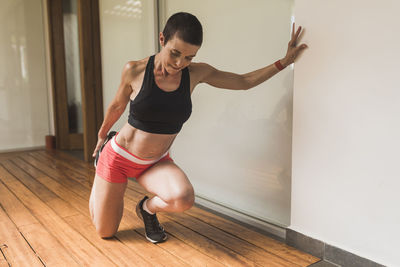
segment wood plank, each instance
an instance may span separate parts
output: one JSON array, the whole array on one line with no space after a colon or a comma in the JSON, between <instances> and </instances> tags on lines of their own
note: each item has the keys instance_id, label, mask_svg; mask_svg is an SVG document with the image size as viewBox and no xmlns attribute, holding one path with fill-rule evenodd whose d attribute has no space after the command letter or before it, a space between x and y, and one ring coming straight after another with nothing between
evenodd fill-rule
<instances>
[{"instance_id":1,"label":"wood plank","mask_svg":"<svg viewBox=\"0 0 400 267\"><path fill-rule=\"evenodd\" d=\"M72 159L68 157L61 157L50 154L53 152L48 153L44 151L42 153L38 152L34 153L29 153L29 155L39 160L49 160L53 162L53 167L56 166L64 170L68 170L70 174L79 177L85 177L82 179L87 179L87 182L91 185L94 179L95 171L93 164L86 163L82 161L75 158Z\"/></svg>"},{"instance_id":2,"label":"wood plank","mask_svg":"<svg viewBox=\"0 0 400 267\"><path fill-rule=\"evenodd\" d=\"M3 253L3 249L5 249L8 247L4 244L0 244L0 267L7 267L5 266L9 267L11 265L7 262L5 254Z\"/></svg>"},{"instance_id":3,"label":"wood plank","mask_svg":"<svg viewBox=\"0 0 400 267\"><path fill-rule=\"evenodd\" d=\"M30 224L34 224L39 222L11 192L0 182L0 203L3 207L5 211L14 223L19 227ZM0 165L0 177L7 177L8 175L6 170Z\"/></svg>"},{"instance_id":4,"label":"wood plank","mask_svg":"<svg viewBox=\"0 0 400 267\"><path fill-rule=\"evenodd\" d=\"M112 240L104 240L98 237L96 231L91 223L87 223L87 219L90 222L88 211L88 202L78 197L77 195L58 184L50 178L42 175L37 178L45 183L42 183L30 177L26 177L26 173L19 172L17 177L22 181L19 176L25 176L23 182L27 187L36 189L35 193L40 199L48 204L48 206L52 208L54 212L60 216L64 215L63 210L72 209L75 211L69 217L64 219L70 223L68 224L103 252L107 256L112 258L115 264L119 266L128 266L135 262L136 266L151 266L143 260L139 255L129 249L118 241L113 243ZM72 207L65 200L69 200L71 204L71 200L75 200L74 203L82 212L82 208L85 208L86 222L84 220L85 217L78 213L78 211ZM59 200L57 206L54 201L47 201L48 196L52 194ZM24 167L29 164L23 162L22 160L15 160L22 165L19 166ZM64 200L59 199L55 193L61 194ZM50 191L45 185L50 187L57 192ZM136 260L132 261L134 255ZM78 221L74 218L79 218L79 221Z\"/></svg>"},{"instance_id":5,"label":"wood plank","mask_svg":"<svg viewBox=\"0 0 400 267\"><path fill-rule=\"evenodd\" d=\"M41 258L44 263L52 266L66 264L69 266L77 266L77 264L69 254L62 244L57 241L29 211L1 182L0 185L0 203L3 208L11 220L25 237ZM0 175L3 176L4 169L0 166Z\"/></svg>"},{"instance_id":6,"label":"wood plank","mask_svg":"<svg viewBox=\"0 0 400 267\"><path fill-rule=\"evenodd\" d=\"M169 235L168 242L162 243L158 246L165 246L166 250L185 261L190 263L192 267L193 266L204 266L208 264L210 266L225 266L214 258L216 257L210 257L210 252L203 250L199 250L196 242L190 243L196 245L192 246L184 240L179 239L175 236L177 231L179 231L179 225L171 229L166 229ZM132 200L131 198L125 197L124 202L125 200L125 218L123 218L123 222L128 221L130 223L129 227L135 228L144 235L143 223L137 219L134 209L135 209L137 202ZM124 231L124 227L122 224L119 230ZM166 224L163 220L162 225ZM179 232L186 232L182 230Z\"/></svg>"},{"instance_id":7,"label":"wood plank","mask_svg":"<svg viewBox=\"0 0 400 267\"><path fill-rule=\"evenodd\" d=\"M207 265L212 266L221 266L221 263L215 260L207 254L210 253L203 253L195 247L189 245L168 232L168 241L163 243L158 244L156 245L162 248L167 252L170 253L175 257L186 263L186 265L193 266L203 266ZM132 228L143 236L145 235L145 232L143 222L137 218L136 213L129 209L125 208L124 212L124 216L121 223L121 226L117 235L120 239L124 240L129 241L129 237L126 230ZM147 246L150 244L146 239L142 238L140 239L142 243Z\"/></svg>"},{"instance_id":8,"label":"wood plank","mask_svg":"<svg viewBox=\"0 0 400 267\"><path fill-rule=\"evenodd\" d=\"M136 224L133 214L127 215L128 211L124 209L124 215L121 222L120 227L116 235L119 240L132 249L140 251L141 255L150 261L155 263L155 266L159 264L165 266L190 266L190 264L181 260L173 255L167 250L164 249L157 244L155 245L151 243L144 238L144 231L138 231L137 227L132 227ZM128 218L133 218L134 220L128 222Z\"/></svg>"},{"instance_id":9,"label":"wood plank","mask_svg":"<svg viewBox=\"0 0 400 267\"><path fill-rule=\"evenodd\" d=\"M141 235L135 232L131 228L125 227L126 231L122 234L117 236L124 244L133 250L137 251L141 251L141 255L147 259L152 258L156 260L155 262L159 264L164 264L167 266L188 266L165 250L148 242L144 237L144 231ZM89 199L89 195L84 193L83 195L81 190L75 192L72 187L71 190L79 195L85 202L81 202L82 200L73 201L69 202L73 205L84 205L87 207ZM38 170L36 170L36 175L39 180L45 181L47 185L52 186L56 185L50 181ZM39 162L35 159L28 156L23 157L27 159L36 164L37 167L41 168L42 164L44 167L49 162ZM88 183L84 182L87 191L90 189ZM139 220L135 215L135 219L139 225ZM64 172L64 175L68 175L68 172ZM63 179L57 181L62 183ZM95 233L94 227L92 232ZM53 173L57 175L57 172ZM121 225L125 225L122 222ZM32 168L29 169L32 171Z\"/></svg>"},{"instance_id":10,"label":"wood plank","mask_svg":"<svg viewBox=\"0 0 400 267\"><path fill-rule=\"evenodd\" d=\"M75 158L72 159L68 157L59 157L59 154L55 155L51 154L52 152L48 153L45 151L40 152L30 153L28 154L36 159L45 161L49 161L53 162L52 166L56 166L65 170L68 170L70 174L73 174L74 176L81 177L84 179L87 179L88 184L91 185L93 182L95 171L93 164L86 163L82 161Z\"/></svg>"},{"instance_id":11,"label":"wood plank","mask_svg":"<svg viewBox=\"0 0 400 267\"><path fill-rule=\"evenodd\" d=\"M169 221L165 221L163 224L167 232L171 235L193 247L217 261L225 265L230 266L260 266L242 256L223 246L219 244L214 242L206 237L187 228L181 225L174 222Z\"/></svg>"},{"instance_id":12,"label":"wood plank","mask_svg":"<svg viewBox=\"0 0 400 267\"><path fill-rule=\"evenodd\" d=\"M204 254L200 252L195 248L189 246L183 242L171 236L168 242L163 243L157 245L163 247L167 252L172 254L188 264L192 266L203 266L207 264L211 264L214 266L221 266L221 264ZM117 236L120 240L130 245L134 240L133 246L137 247L138 238L142 242L145 247L141 250L147 252L148 248L145 248L149 245L148 241L143 238L144 234L143 227L143 223L138 219L134 213L133 208L137 203L132 203L127 200L129 205L132 204L132 209L125 209L125 213L123 219L121 223L120 230ZM165 263L166 256L152 253L149 253L147 256L153 259L153 261L157 261L163 260ZM136 235L135 234L136 238L132 238L133 232L132 234L130 229L135 229L142 234L140 235ZM182 248L184 248L186 253L182 253ZM171 262L169 265L173 265L177 263ZM45 163L46 158L42 158ZM65 170L65 173L68 173L68 170Z\"/></svg>"},{"instance_id":13,"label":"wood plank","mask_svg":"<svg viewBox=\"0 0 400 267\"><path fill-rule=\"evenodd\" d=\"M199 221L210 225L239 238L264 250L296 265L301 266L307 266L320 260L313 256L298 250L285 244L240 225L194 206L189 210L183 213L197 219ZM130 180L128 184L127 194L129 195L129 189L141 194L149 194L135 181ZM191 217L181 217L181 221ZM197 225L196 223L191 225ZM217 238L218 234L216 234Z\"/></svg>"},{"instance_id":14,"label":"wood plank","mask_svg":"<svg viewBox=\"0 0 400 267\"><path fill-rule=\"evenodd\" d=\"M14 176L10 181L13 182L15 177L21 180L21 182L25 183L27 187L31 189L31 191L36 192L41 195L42 195L44 201L46 202L54 199L57 198L55 195L44 188L39 184L33 182L28 175L28 174L21 169L13 163L10 160L2 162L2 166L11 174Z\"/></svg>"},{"instance_id":15,"label":"wood plank","mask_svg":"<svg viewBox=\"0 0 400 267\"><path fill-rule=\"evenodd\" d=\"M65 164L66 162L71 163L75 166L74 170L84 176L87 177L89 183L92 184L94 179L95 171L95 169L93 163L88 163L78 159L66 153L59 150L54 150L50 151L36 151L31 155L36 156L40 155L49 159L57 160L59 163L67 168L71 168L71 164Z\"/></svg>"},{"instance_id":16,"label":"wood plank","mask_svg":"<svg viewBox=\"0 0 400 267\"><path fill-rule=\"evenodd\" d=\"M263 254L267 253L267 255L273 254L290 262L302 266L307 266L312 263L318 261L318 259L284 244L271 238L249 229L230 221L219 217L211 213L204 211L197 207L192 207L194 208L184 213L202 222L220 230L224 233L228 233L235 238L243 240L250 244L250 248L255 249L254 253L263 255ZM74 172L87 177L92 173L94 174L94 169L92 165L88 165L77 159L73 158L69 155L65 155L56 151L53 153L48 153L44 151L31 152L37 159L44 160L55 160L55 165L61 166ZM137 194L146 194L144 190L139 184L130 182L127 187L135 189ZM125 201L134 207L135 203L128 197ZM75 168L71 169L71 164L65 161L66 159L73 164ZM264 261L263 257L261 257L261 261ZM214 233L216 238L218 235ZM217 225L213 224L215 221Z\"/></svg>"},{"instance_id":17,"label":"wood plank","mask_svg":"<svg viewBox=\"0 0 400 267\"><path fill-rule=\"evenodd\" d=\"M155 262L161 262L165 263L165 266L176 266L177 262L173 262L170 260L178 261L180 266L194 266L194 261L197 265L199 261L203 263L197 266L202 266L207 265L203 262L204 258L211 266L219 266L220 264L209 257L205 257L195 249L182 242L171 235L169 235L168 241L157 245L163 253L159 254L151 253L148 247L155 246L144 238L145 233L143 224L132 211L125 208L124 211L124 215L121 222L120 228L116 236L128 245L135 247L151 259ZM189 257L183 253L174 254L174 251L179 250L176 243L181 242L183 247L189 250ZM163 258L169 259L170 262L166 262ZM135 229L135 232L132 232L131 229Z\"/></svg>"},{"instance_id":18,"label":"wood plank","mask_svg":"<svg viewBox=\"0 0 400 267\"><path fill-rule=\"evenodd\" d=\"M59 212L59 216L62 217L77 215L78 213L73 207L63 200L59 198L52 192L32 178L29 174L24 171L12 162L10 161L6 161L2 163L3 166L9 173L13 175L36 195L45 203L50 206L50 205Z\"/></svg>"},{"instance_id":19,"label":"wood plank","mask_svg":"<svg viewBox=\"0 0 400 267\"><path fill-rule=\"evenodd\" d=\"M40 260L23 237L14 224L9 218L0 205L0 244L3 244L2 250L6 255L8 263L12 266L44 266Z\"/></svg>"},{"instance_id":20,"label":"wood plank","mask_svg":"<svg viewBox=\"0 0 400 267\"><path fill-rule=\"evenodd\" d=\"M276 255L278 255L288 260L301 266L308 266L313 263L317 262L321 260L309 254L300 251L296 249L285 244L275 240L255 231L249 229L243 226L218 216L210 212L204 211L203 209L196 207L192 208L184 213L208 224L212 225L226 232L236 236L244 240L268 251Z\"/></svg>"},{"instance_id":21,"label":"wood plank","mask_svg":"<svg viewBox=\"0 0 400 267\"><path fill-rule=\"evenodd\" d=\"M262 234L233 222L219 217L198 207L194 207L186 212L189 215L199 219L204 215L205 222L242 239L269 252L301 266L307 266L312 263L317 262L319 259L296 249ZM85 169L85 164L80 163L78 159L72 159L69 155L64 155L63 152L54 154L58 161L60 158L74 161L74 166L79 165L79 167L75 170L80 171ZM136 182L129 182L127 187L132 188L145 195L145 190ZM48 158L52 156L45 152L33 152L36 153L47 154ZM94 168L90 165L89 167L94 175ZM214 226L213 221L218 224Z\"/></svg>"},{"instance_id":22,"label":"wood plank","mask_svg":"<svg viewBox=\"0 0 400 267\"><path fill-rule=\"evenodd\" d=\"M49 160L49 159L39 154L35 153L29 153L29 156L37 161L42 162L47 162L46 170L48 170L52 169L57 171L59 176L62 177L67 177L72 178L87 187L91 188L92 184L88 181L88 177L87 174L83 174L76 170L79 168L70 165L69 163L70 166L61 163L63 162L58 159L54 158ZM68 175L61 175L65 172L66 174L68 171Z\"/></svg>"},{"instance_id":23,"label":"wood plank","mask_svg":"<svg viewBox=\"0 0 400 267\"><path fill-rule=\"evenodd\" d=\"M39 151L43 151L43 149L32 148L34 149L28 149L23 151L19 151L1 152L0 155L0 162L5 161L3 160L8 160L15 157L18 157L20 154L32 151L39 152Z\"/></svg>"},{"instance_id":24,"label":"wood plank","mask_svg":"<svg viewBox=\"0 0 400 267\"><path fill-rule=\"evenodd\" d=\"M5 245L1 246L3 245L0 245L0 267L10 267L10 265L7 261L5 257L5 255L2 251L3 247L5 250L6 246Z\"/></svg>"},{"instance_id":25,"label":"wood plank","mask_svg":"<svg viewBox=\"0 0 400 267\"><path fill-rule=\"evenodd\" d=\"M201 234L214 241L226 247L248 259L253 261L258 264L262 266L300 266L262 249L234 236L220 230L210 225L200 221L192 217L182 213L175 213L173 214L166 214L165 216L194 231Z\"/></svg>"},{"instance_id":26,"label":"wood plank","mask_svg":"<svg viewBox=\"0 0 400 267\"><path fill-rule=\"evenodd\" d=\"M94 227L91 222L88 210L88 200L81 197L67 188L58 183L49 177L44 175L38 175L34 173L36 179L63 200L67 201L81 214L65 218L69 225L73 228L98 248L105 254L108 254L118 266L128 266L133 264L134 261L137 266L151 266L133 250L128 249L127 247L120 242L113 239L103 240L99 238ZM20 159L15 162L20 166L32 170L27 163Z\"/></svg>"},{"instance_id":27,"label":"wood plank","mask_svg":"<svg viewBox=\"0 0 400 267\"><path fill-rule=\"evenodd\" d=\"M56 150L48 151L40 150L42 151L35 151L34 153L30 153L30 155L34 156L38 156L46 159L49 160L57 161L60 165L76 172L85 177L89 175L91 176L95 174L95 170L93 164L94 163L86 163L70 155L63 152L60 153L60 152ZM64 157L61 156L64 155L68 155Z\"/></svg>"},{"instance_id":28,"label":"wood plank","mask_svg":"<svg viewBox=\"0 0 400 267\"><path fill-rule=\"evenodd\" d=\"M77 231L94 245L104 254L111 258L117 266L154 266L146 260L135 246L135 249L131 249L119 240L115 238L107 239L103 239L99 238L93 225L89 217L80 214L78 215L69 217L65 219L68 223L70 225Z\"/></svg>"},{"instance_id":29,"label":"wood plank","mask_svg":"<svg viewBox=\"0 0 400 267\"><path fill-rule=\"evenodd\" d=\"M168 233L172 235L205 254L226 265L239 265L252 266L261 265L253 263L253 259L248 259L243 256L236 253L230 248L211 239L207 236L202 233L197 232L190 229L181 224L175 222L173 216L170 216L165 213L158 213L158 217ZM128 188L126 194L126 199L129 199L136 203L142 199L142 195L138 194L133 194L129 192ZM126 205L127 209L134 213L135 205ZM285 266L283 265L274 265L272 264L268 266ZM244 245L242 244L238 244L239 246Z\"/></svg>"},{"instance_id":30,"label":"wood plank","mask_svg":"<svg viewBox=\"0 0 400 267\"><path fill-rule=\"evenodd\" d=\"M89 214L88 201L81 197L76 193L68 188L68 186L65 186L44 174L38 174L39 171L24 161L20 159L16 159L15 162L19 166L23 168L35 179L43 185L49 190L56 194L59 198L65 201L68 201L69 205L70 205L80 213L86 216L90 216Z\"/></svg>"},{"instance_id":31,"label":"wood plank","mask_svg":"<svg viewBox=\"0 0 400 267\"><path fill-rule=\"evenodd\" d=\"M82 184L91 188L92 182L91 184L88 180L88 175L92 176L91 175L90 173L84 173L80 172L78 167L74 166L70 163L69 164L64 161L60 160L56 158L51 158L41 155L37 153L28 153L29 156L33 159L39 162L46 162L48 163L45 170L49 169L49 167L54 170L56 170L62 173L67 173L68 171L68 177L72 178Z\"/></svg>"},{"instance_id":32,"label":"wood plank","mask_svg":"<svg viewBox=\"0 0 400 267\"><path fill-rule=\"evenodd\" d=\"M42 150L42 152L40 151L33 151L33 152L41 154L45 154L50 155L55 158L56 158L70 162L81 167L89 169L94 171L95 169L93 163L89 163L76 158L69 154L61 150L52 150L48 151L46 150Z\"/></svg>"},{"instance_id":33,"label":"wood plank","mask_svg":"<svg viewBox=\"0 0 400 267\"><path fill-rule=\"evenodd\" d=\"M75 193L68 190L66 188L62 189L62 186L50 178L45 176L42 176L37 178L50 189L64 199L70 199L70 203L77 209L81 212L81 215L77 216L70 217L65 219L70 225L93 244L95 244L104 253L110 253L113 259L121 259L122 262L118 263L118 265L122 265L129 264L133 258L138 258L142 257L138 255L133 251L138 251L136 246L131 247L133 250L126 251L126 248L122 249L118 244L118 246L114 244L113 253L108 252L110 248L109 247L110 245L104 244L104 242L97 236L96 231L89 218L88 209L88 199L85 199L79 196ZM148 263L141 262L144 260L137 259L137 264L142 263L138 266L147 266ZM154 249L149 253L155 253ZM143 239L143 236L139 236L140 239ZM127 259L126 255L130 255ZM159 252L154 254L160 254Z\"/></svg>"},{"instance_id":34,"label":"wood plank","mask_svg":"<svg viewBox=\"0 0 400 267\"><path fill-rule=\"evenodd\" d=\"M7 253L7 248L8 248L6 244L0 244L0 254L1 252L0 256L1 260L0 262L1 264L0 266L4 267L3 266L9 267L12 265L8 262L7 258L9 258L9 255Z\"/></svg>"},{"instance_id":35,"label":"wood plank","mask_svg":"<svg viewBox=\"0 0 400 267\"><path fill-rule=\"evenodd\" d=\"M0 181L8 180L6 187L18 197L19 199L41 223L47 227L48 231L60 241L69 251L79 263L81 265L86 265L95 264L98 266L114 266L114 264L104 255L97 250L97 249L78 233L73 229L52 210L19 181L10 175L4 179L2 175Z\"/></svg>"},{"instance_id":36,"label":"wood plank","mask_svg":"<svg viewBox=\"0 0 400 267\"><path fill-rule=\"evenodd\" d=\"M89 200L90 192L87 188L92 188L87 181L87 185L81 183L67 175L61 170L54 169L47 165L54 164L46 160L46 164L26 154L19 157L32 166L32 168L28 170L31 174L34 172L38 175L46 175L50 177L61 184L69 188L75 192L79 192L78 195L85 195ZM32 176L35 177L37 176Z\"/></svg>"},{"instance_id":37,"label":"wood plank","mask_svg":"<svg viewBox=\"0 0 400 267\"><path fill-rule=\"evenodd\" d=\"M221 263L210 257L206 254L204 254L200 251L199 251L194 247L189 246L188 244L178 239L173 236L168 237L168 242L160 243L159 246L164 248L164 249L169 251L171 254L175 255L180 258L186 262L190 263L190 266L197 267L208 266L219 267L226 266Z\"/></svg>"},{"instance_id":38,"label":"wood plank","mask_svg":"<svg viewBox=\"0 0 400 267\"><path fill-rule=\"evenodd\" d=\"M18 228L35 251L40 257L43 262L46 266L79 266L78 262L76 262L69 252L54 236L49 233L41 223L32 224L25 225Z\"/></svg>"}]
</instances>

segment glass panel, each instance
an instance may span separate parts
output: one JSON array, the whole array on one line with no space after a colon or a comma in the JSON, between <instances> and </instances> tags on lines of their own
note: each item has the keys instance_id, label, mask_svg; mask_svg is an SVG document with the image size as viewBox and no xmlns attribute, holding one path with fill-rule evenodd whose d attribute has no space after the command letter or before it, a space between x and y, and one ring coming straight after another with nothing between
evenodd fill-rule
<instances>
[{"instance_id":1,"label":"glass panel","mask_svg":"<svg viewBox=\"0 0 400 267\"><path fill-rule=\"evenodd\" d=\"M148 0L142 1L136 0L100 0L100 22L101 36L103 93L104 113L115 95L120 83L122 69L125 63L132 60L139 60L155 53L155 39L157 35L155 24L154 0ZM114 126L113 129L119 130L127 120L127 108L124 113Z\"/></svg>"},{"instance_id":2,"label":"glass panel","mask_svg":"<svg viewBox=\"0 0 400 267\"><path fill-rule=\"evenodd\" d=\"M65 57L67 84L68 107L69 125L69 133L83 133L82 112L81 84L80 75L79 45L78 19L77 14L77 0L63 0L63 14Z\"/></svg>"},{"instance_id":3,"label":"glass panel","mask_svg":"<svg viewBox=\"0 0 400 267\"><path fill-rule=\"evenodd\" d=\"M291 162L293 68L287 68L270 80L248 91L239 91L221 90L201 83L195 90L192 97L194 107L192 117L185 125L172 148L173 157L185 169L199 196L253 217L279 225L286 226L290 224ZM183 10L195 14L203 24L204 32L204 42L194 61L208 63L222 70L240 73L246 73L268 65L285 56L290 35L293 0L255 0L251 1L233 0L204 0L200 1L168 0L166 4L166 18L176 12Z\"/></svg>"},{"instance_id":4,"label":"glass panel","mask_svg":"<svg viewBox=\"0 0 400 267\"><path fill-rule=\"evenodd\" d=\"M12 150L22 148L44 146L44 136L49 133L48 101L46 75L45 45L43 16L41 0L0 0L0 7L0 128L0 151Z\"/></svg>"}]
</instances>

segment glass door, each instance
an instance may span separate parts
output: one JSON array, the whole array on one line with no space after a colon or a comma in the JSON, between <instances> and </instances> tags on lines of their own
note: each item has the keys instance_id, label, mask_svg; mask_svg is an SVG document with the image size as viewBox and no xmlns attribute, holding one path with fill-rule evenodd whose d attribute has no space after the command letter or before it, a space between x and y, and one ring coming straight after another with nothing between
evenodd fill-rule
<instances>
[{"instance_id":1,"label":"glass door","mask_svg":"<svg viewBox=\"0 0 400 267\"><path fill-rule=\"evenodd\" d=\"M47 2L49 22L52 78L57 148L70 150L83 149L84 161L92 161L91 156L97 141L97 132L103 119L103 106L101 64L99 19L99 0L52 0Z\"/></svg>"},{"instance_id":2,"label":"glass door","mask_svg":"<svg viewBox=\"0 0 400 267\"><path fill-rule=\"evenodd\" d=\"M67 94L68 118L68 132L71 134L83 134L82 109L82 94L81 89L80 68L79 45L79 38L77 0L63 0L62 3L63 21L64 43L66 77Z\"/></svg>"}]
</instances>

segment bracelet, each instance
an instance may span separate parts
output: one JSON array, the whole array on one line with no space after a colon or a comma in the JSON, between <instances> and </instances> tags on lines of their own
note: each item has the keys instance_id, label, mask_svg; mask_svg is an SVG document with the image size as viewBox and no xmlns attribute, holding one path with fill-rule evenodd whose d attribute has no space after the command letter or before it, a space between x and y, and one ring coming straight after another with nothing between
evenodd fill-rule
<instances>
[{"instance_id":1,"label":"bracelet","mask_svg":"<svg viewBox=\"0 0 400 267\"><path fill-rule=\"evenodd\" d=\"M280 71L281 71L286 68L283 66L282 65L280 61L281 60L277 60L274 64L278 69Z\"/></svg>"}]
</instances>

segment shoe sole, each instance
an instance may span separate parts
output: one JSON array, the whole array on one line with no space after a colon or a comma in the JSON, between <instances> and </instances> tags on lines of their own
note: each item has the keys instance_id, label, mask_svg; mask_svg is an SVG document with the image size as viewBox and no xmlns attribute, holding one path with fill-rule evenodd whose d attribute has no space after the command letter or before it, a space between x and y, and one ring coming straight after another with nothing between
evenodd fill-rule
<instances>
[{"instance_id":1,"label":"shoe sole","mask_svg":"<svg viewBox=\"0 0 400 267\"><path fill-rule=\"evenodd\" d=\"M162 240L159 241L150 239L145 232L145 236L147 240L154 244L162 242L164 242L168 237L166 233L165 236ZM143 218L140 211L139 202L136 206L136 214L139 219L143 221Z\"/></svg>"},{"instance_id":2,"label":"shoe sole","mask_svg":"<svg viewBox=\"0 0 400 267\"><path fill-rule=\"evenodd\" d=\"M168 235L167 237L166 233L164 239L160 240L161 241L156 241L149 238L145 232L145 235L146 239L154 244L164 242L166 239L167 241Z\"/></svg>"}]
</instances>

